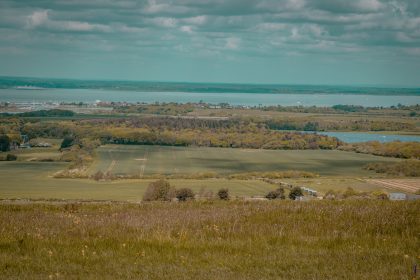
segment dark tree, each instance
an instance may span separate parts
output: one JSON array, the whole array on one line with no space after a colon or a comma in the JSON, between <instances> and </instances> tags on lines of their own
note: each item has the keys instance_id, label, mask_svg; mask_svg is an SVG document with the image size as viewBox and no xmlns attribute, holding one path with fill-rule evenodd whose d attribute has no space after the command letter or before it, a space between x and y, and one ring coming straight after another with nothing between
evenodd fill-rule
<instances>
[{"instance_id":1,"label":"dark tree","mask_svg":"<svg viewBox=\"0 0 420 280\"><path fill-rule=\"evenodd\" d=\"M224 200L229 200L230 198L229 194L229 190L224 188L222 189L220 189L217 194L219 198L219 199Z\"/></svg>"},{"instance_id":2,"label":"dark tree","mask_svg":"<svg viewBox=\"0 0 420 280\"><path fill-rule=\"evenodd\" d=\"M4 135L0 135L0 151L5 152L5 151L9 151L10 149L10 139L7 135L3 134Z\"/></svg>"},{"instance_id":3,"label":"dark tree","mask_svg":"<svg viewBox=\"0 0 420 280\"><path fill-rule=\"evenodd\" d=\"M301 188L299 187L293 187L290 192L289 194L289 198L293 200L295 200L299 197L303 196L303 193Z\"/></svg>"},{"instance_id":4,"label":"dark tree","mask_svg":"<svg viewBox=\"0 0 420 280\"><path fill-rule=\"evenodd\" d=\"M169 182L165 180L161 179L160 180L153 182L150 183L143 197L144 202L145 201L171 201L175 196L175 191L173 187L171 187Z\"/></svg>"},{"instance_id":5,"label":"dark tree","mask_svg":"<svg viewBox=\"0 0 420 280\"><path fill-rule=\"evenodd\" d=\"M195 196L194 192L191 189L187 188L183 188L176 190L176 198L180 201L182 201L193 200Z\"/></svg>"},{"instance_id":6,"label":"dark tree","mask_svg":"<svg viewBox=\"0 0 420 280\"><path fill-rule=\"evenodd\" d=\"M270 191L266 196L266 198L271 200L276 199L285 199L284 189L283 188L279 188L273 191Z\"/></svg>"},{"instance_id":7,"label":"dark tree","mask_svg":"<svg viewBox=\"0 0 420 280\"><path fill-rule=\"evenodd\" d=\"M6 161L16 161L17 160L17 156L13 154L7 154L6 159Z\"/></svg>"},{"instance_id":8,"label":"dark tree","mask_svg":"<svg viewBox=\"0 0 420 280\"><path fill-rule=\"evenodd\" d=\"M75 144L75 138L72 136L65 136L61 144L61 147L59 148L64 149L70 147Z\"/></svg>"}]
</instances>

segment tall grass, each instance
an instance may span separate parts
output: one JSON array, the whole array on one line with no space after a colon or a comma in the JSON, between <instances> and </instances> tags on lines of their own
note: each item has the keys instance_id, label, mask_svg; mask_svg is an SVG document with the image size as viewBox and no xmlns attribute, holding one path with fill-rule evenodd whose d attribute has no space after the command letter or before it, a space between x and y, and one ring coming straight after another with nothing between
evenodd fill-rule
<instances>
[{"instance_id":1,"label":"tall grass","mask_svg":"<svg viewBox=\"0 0 420 280\"><path fill-rule=\"evenodd\" d=\"M274 202L208 201L204 202L121 204L102 203L92 204L0 204L0 278L31 279L89 278L108 279L122 278L149 279L412 279L411 268L420 255L419 231L420 227L420 202L360 201L324 201L302 202L284 201Z\"/></svg>"}]
</instances>

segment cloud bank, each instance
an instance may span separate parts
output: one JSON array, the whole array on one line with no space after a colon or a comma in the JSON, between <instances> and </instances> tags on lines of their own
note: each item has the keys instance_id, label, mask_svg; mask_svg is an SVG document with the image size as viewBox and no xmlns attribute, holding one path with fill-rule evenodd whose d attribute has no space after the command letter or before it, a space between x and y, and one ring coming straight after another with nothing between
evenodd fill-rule
<instances>
[{"instance_id":1,"label":"cloud bank","mask_svg":"<svg viewBox=\"0 0 420 280\"><path fill-rule=\"evenodd\" d=\"M109 0L38 0L18 1L2 0L0 4L0 58L14 54L19 65L39 65L36 57L55 57L62 65L70 67L68 72L63 71L60 75L73 75L71 69L78 69L74 63L68 63L60 56L76 57L91 65L91 71L115 63L120 67L124 65L133 72L131 76L121 70L117 78L130 78L171 79L171 72L176 71L173 75L174 79L195 80L216 79L215 71L221 71L223 77L235 70L234 64L251 67L261 67L294 77L292 81L312 82L312 78L304 76L318 69L314 65L321 62L330 72L334 72L332 67L350 67L354 82L370 82L356 72L369 60L372 65L372 72L388 65L399 67L399 72L383 73L385 81L390 76L414 76L410 73L419 66L420 44L420 0L272 0L165 0L136 1L132 0L115 1ZM253 74L251 70L246 74L243 69L241 76L231 75L232 81L247 80ZM42 74L53 73L52 65L44 63ZM98 78L115 76L116 69L101 75L99 70ZM150 67L150 76L134 64ZM168 62L179 63L181 68L167 67ZM203 75L192 74L200 64ZM18 66L12 66L12 73L19 74ZM276 77L270 73L268 81L276 82ZM371 79L372 83L381 82L379 76ZM0 68L0 74L7 74L10 64L8 69ZM397 77L396 82L409 83L415 80L404 81ZM318 79L319 83L332 82L327 79ZM254 74L255 81L266 82ZM289 82L280 77L277 82ZM32 70L21 74L32 74ZM179 70L186 74L181 77Z\"/></svg>"}]
</instances>

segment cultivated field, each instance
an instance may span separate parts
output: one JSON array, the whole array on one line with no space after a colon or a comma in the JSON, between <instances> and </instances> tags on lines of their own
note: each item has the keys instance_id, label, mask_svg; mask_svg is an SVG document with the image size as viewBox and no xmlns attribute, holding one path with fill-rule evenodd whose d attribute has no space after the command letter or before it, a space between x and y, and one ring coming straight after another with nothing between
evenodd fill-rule
<instances>
[{"instance_id":1,"label":"cultivated field","mask_svg":"<svg viewBox=\"0 0 420 280\"><path fill-rule=\"evenodd\" d=\"M160 174L185 174L203 172L214 172L220 174L239 173L253 171L272 171L297 170L313 172L323 175L330 176L369 176L374 174L362 169L365 164L372 162L397 161L396 159L334 150L274 150L217 148L195 147L144 146L138 145L105 145L97 149L98 158L90 170L92 174L99 170L103 172L109 171L115 174L145 175Z\"/></svg>"},{"instance_id":2,"label":"cultivated field","mask_svg":"<svg viewBox=\"0 0 420 280\"><path fill-rule=\"evenodd\" d=\"M9 279L225 279L323 279L371 279L375 280L392 279L414 279L412 265L419 262L420 245L418 238L420 202L360 201L330 201L296 202L292 201L268 202L194 202L180 203L106 204L0 204L0 278Z\"/></svg>"},{"instance_id":3,"label":"cultivated field","mask_svg":"<svg viewBox=\"0 0 420 280\"><path fill-rule=\"evenodd\" d=\"M414 193L420 190L420 179L372 179L368 182L383 186L384 187L390 189L397 189L404 192L412 192Z\"/></svg>"},{"instance_id":4,"label":"cultivated field","mask_svg":"<svg viewBox=\"0 0 420 280\"><path fill-rule=\"evenodd\" d=\"M97 182L93 180L85 179L58 179L52 178L52 175L59 170L64 168L68 165L64 163L34 162L0 162L0 198L5 199L10 198L53 199L88 199L103 200L140 201L148 185L152 180L119 180L111 182ZM215 179L202 180L182 179L174 179L169 182L177 188L188 187L198 193L203 190L210 191L216 193L220 188L224 187L228 188L233 196L256 196L265 195L268 191L273 190L275 186L261 181L253 180L237 180Z\"/></svg>"}]
</instances>

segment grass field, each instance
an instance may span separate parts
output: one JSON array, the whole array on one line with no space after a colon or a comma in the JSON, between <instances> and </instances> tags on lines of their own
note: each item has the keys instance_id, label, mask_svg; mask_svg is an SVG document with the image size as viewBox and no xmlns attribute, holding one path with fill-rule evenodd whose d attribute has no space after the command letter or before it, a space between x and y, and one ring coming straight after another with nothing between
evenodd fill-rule
<instances>
[{"instance_id":1,"label":"grass field","mask_svg":"<svg viewBox=\"0 0 420 280\"><path fill-rule=\"evenodd\" d=\"M97 149L98 156L96 162L92 165L91 173L98 171L109 171L115 174L148 175L155 174L178 174L204 172L214 172L221 174L237 173L253 171L303 170L329 176L370 176L375 174L361 169L364 165L370 162L397 161L396 159L356 153L333 150L269 150L190 147L149 146L131 145L105 145Z\"/></svg>"},{"instance_id":2,"label":"grass field","mask_svg":"<svg viewBox=\"0 0 420 280\"><path fill-rule=\"evenodd\" d=\"M0 278L9 279L226 279L381 279L413 279L412 266L420 261L419 254L420 202L360 201L351 201L275 202L197 202L175 203L111 204L0 204Z\"/></svg>"},{"instance_id":3,"label":"grass field","mask_svg":"<svg viewBox=\"0 0 420 280\"><path fill-rule=\"evenodd\" d=\"M88 199L103 200L140 201L146 188L152 180L121 180L110 182L98 182L86 179L58 179L52 178L52 175L59 170L65 168L67 164L63 163L27 162L0 162L0 198L19 198L48 199L52 198L57 199ZM174 179L169 182L177 188L188 187L197 192L203 189L216 193L221 187L227 187L233 196L241 196L264 195L275 187L272 185L261 181L253 180L237 180L215 179L202 180L180 179Z\"/></svg>"},{"instance_id":4,"label":"grass field","mask_svg":"<svg viewBox=\"0 0 420 280\"><path fill-rule=\"evenodd\" d=\"M340 190L350 187L362 191L368 191L379 189L390 191L388 187L356 179L359 177L368 176L378 177L376 173L366 171L361 168L366 162L396 160L381 157L338 151L279 151L183 147L137 146L107 145L98 149L98 156L91 168L92 174L98 170L109 171L118 174L171 174L202 172L214 172L222 174L236 173L250 171L286 170L295 169L316 172L325 176L314 179L284 180L295 184L310 187L321 192L331 189ZM137 201L141 200L145 190L151 181L146 179L130 180L120 180L109 182L98 182L86 179L58 179L52 178L54 173L67 167L68 163L56 162L45 162L27 161L34 159L41 159L54 156L59 158L59 153L56 148L47 149L43 148L19 150L17 162L0 162L0 198L65 199L84 199L132 201ZM221 188L229 188L232 196L262 196L277 186L256 180L238 180L216 179L195 180L191 179L174 179L169 182L177 188L186 187L191 188L194 192L199 192L204 189L215 193Z\"/></svg>"}]
</instances>

